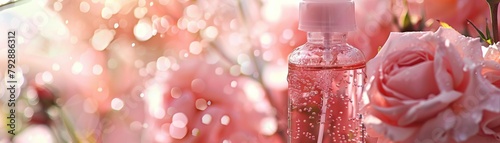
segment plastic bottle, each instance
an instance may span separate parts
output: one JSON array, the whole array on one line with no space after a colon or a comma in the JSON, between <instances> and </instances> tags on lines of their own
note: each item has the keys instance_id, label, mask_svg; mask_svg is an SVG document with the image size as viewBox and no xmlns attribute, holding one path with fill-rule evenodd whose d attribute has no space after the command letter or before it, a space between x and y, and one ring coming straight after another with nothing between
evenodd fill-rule
<instances>
[{"instance_id":1,"label":"plastic bottle","mask_svg":"<svg viewBox=\"0 0 500 143\"><path fill-rule=\"evenodd\" d=\"M307 41L304 45L297 47L289 56L289 63L288 83L289 87L288 114L288 142L291 143L329 143L364 142L365 130L362 124L362 115L359 111L362 90L365 83L365 58L361 51L346 43L346 33L355 29L354 8L354 2L351 0L305 0L300 3L299 12L299 30L308 32Z\"/></svg>"}]
</instances>

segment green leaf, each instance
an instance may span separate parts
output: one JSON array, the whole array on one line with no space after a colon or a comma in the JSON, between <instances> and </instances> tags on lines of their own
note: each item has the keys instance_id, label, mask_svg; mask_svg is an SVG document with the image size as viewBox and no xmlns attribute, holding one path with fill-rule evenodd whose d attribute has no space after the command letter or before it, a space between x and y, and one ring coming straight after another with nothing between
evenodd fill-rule
<instances>
[{"instance_id":1,"label":"green leaf","mask_svg":"<svg viewBox=\"0 0 500 143\"><path fill-rule=\"evenodd\" d=\"M488 22L489 24L488 20L485 24L486 26L486 39L491 40L492 38L489 28ZM488 42L491 46L491 44L490 42L492 41Z\"/></svg>"},{"instance_id":2,"label":"green leaf","mask_svg":"<svg viewBox=\"0 0 500 143\"><path fill-rule=\"evenodd\" d=\"M480 38L486 42L491 45L492 44L492 40L487 38L484 33L480 30L469 20L466 21L470 24L471 24L478 33L480 36Z\"/></svg>"},{"instance_id":3,"label":"green leaf","mask_svg":"<svg viewBox=\"0 0 500 143\"><path fill-rule=\"evenodd\" d=\"M413 28L413 24L412 24L409 12L409 10L405 10L401 16L401 25L403 32L406 31L411 31L415 30Z\"/></svg>"}]
</instances>

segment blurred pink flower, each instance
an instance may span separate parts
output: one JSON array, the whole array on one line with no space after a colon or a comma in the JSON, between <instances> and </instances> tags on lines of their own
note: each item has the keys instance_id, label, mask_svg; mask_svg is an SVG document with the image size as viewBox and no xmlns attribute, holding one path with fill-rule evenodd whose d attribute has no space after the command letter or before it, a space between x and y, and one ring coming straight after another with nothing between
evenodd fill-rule
<instances>
[{"instance_id":1,"label":"blurred pink flower","mask_svg":"<svg viewBox=\"0 0 500 143\"><path fill-rule=\"evenodd\" d=\"M180 62L177 70L166 73L166 93L162 96L155 95L164 88L157 85L153 85L146 89L145 96L149 101L151 118L155 120L155 125L159 131L152 131L155 142L249 142L253 143L262 142L278 142L279 140L275 134L277 127L277 122L270 112L270 105L264 100L262 88L249 88L249 79L239 78L229 75L229 71L225 70L221 67L207 64L203 61L195 58ZM164 101L160 107L150 106L153 104L158 104L157 100ZM157 113L167 113L165 115ZM249 91L254 94L248 94Z\"/></svg>"},{"instance_id":2,"label":"blurred pink flower","mask_svg":"<svg viewBox=\"0 0 500 143\"><path fill-rule=\"evenodd\" d=\"M388 40L378 55L367 64L367 73L370 78L369 84L365 92L370 99L368 113L380 120L380 124L371 125L378 133L395 142L431 141L436 142L462 142L478 133L483 107L479 105L487 100L486 95L490 95L495 89L478 74L482 58L479 39L468 38L451 29L441 28L435 32L392 33Z\"/></svg>"},{"instance_id":3,"label":"blurred pink flower","mask_svg":"<svg viewBox=\"0 0 500 143\"><path fill-rule=\"evenodd\" d=\"M391 8L392 1L388 0L355 0L357 30L348 34L348 42L354 46L360 49L364 54L367 60L372 59L377 54L379 47L383 46L389 35L393 31L397 31L397 26L393 22L393 17L392 13Z\"/></svg>"},{"instance_id":4,"label":"blurred pink flower","mask_svg":"<svg viewBox=\"0 0 500 143\"><path fill-rule=\"evenodd\" d=\"M100 51L107 48L111 47L113 41L117 39L126 39L126 43L121 43L120 47L134 45L147 47L153 49L169 47L181 49L185 49L189 46L190 42L177 42L180 41L192 41L194 38L193 33L188 32L187 30L179 29L178 22L182 22L183 13L185 8L193 2L186 1L185 2L168 0L170 1L136 0L110 1L104 1L92 2L84 0L70 1L62 1L50 0L47 5L59 14L65 22L72 36L74 36L78 43L84 43L89 42L92 47Z\"/></svg>"},{"instance_id":5,"label":"blurred pink flower","mask_svg":"<svg viewBox=\"0 0 500 143\"><path fill-rule=\"evenodd\" d=\"M466 0L424 0L422 4L422 9L425 13L425 17L427 18L439 20L447 23L456 29L462 31L468 25L466 20L471 20L477 25L483 27L484 23L477 23L481 21L485 22L484 19L489 19L489 9L488 11L489 6L485 0L476 1ZM413 0L412 3L421 3L417 0Z\"/></svg>"}]
</instances>

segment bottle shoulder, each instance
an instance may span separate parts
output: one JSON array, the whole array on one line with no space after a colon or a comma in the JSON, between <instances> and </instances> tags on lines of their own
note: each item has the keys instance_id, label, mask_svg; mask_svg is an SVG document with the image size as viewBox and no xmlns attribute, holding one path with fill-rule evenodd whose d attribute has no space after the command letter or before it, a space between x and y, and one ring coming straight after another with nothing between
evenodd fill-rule
<instances>
[{"instance_id":1,"label":"bottle shoulder","mask_svg":"<svg viewBox=\"0 0 500 143\"><path fill-rule=\"evenodd\" d=\"M364 55L360 50L346 43L340 43L327 45L315 43L306 43L298 47L289 54L288 59L289 63L295 66L312 67L348 67L364 65L366 62Z\"/></svg>"}]
</instances>

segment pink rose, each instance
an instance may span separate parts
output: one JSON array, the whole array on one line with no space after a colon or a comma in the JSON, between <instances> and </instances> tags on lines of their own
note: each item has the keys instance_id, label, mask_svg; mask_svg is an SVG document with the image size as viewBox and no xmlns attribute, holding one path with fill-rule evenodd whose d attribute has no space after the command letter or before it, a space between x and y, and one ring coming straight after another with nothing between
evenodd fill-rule
<instances>
[{"instance_id":1,"label":"pink rose","mask_svg":"<svg viewBox=\"0 0 500 143\"><path fill-rule=\"evenodd\" d=\"M479 141L484 142L496 142L500 141L500 95L498 92L488 96L488 100L484 104L484 111L483 117L480 124L480 133L476 136L471 139L471 143ZM481 72L485 79L491 83L486 86L492 86L500 89L500 52L497 48L499 43L488 46L490 47L485 48L483 67L482 72Z\"/></svg>"},{"instance_id":2,"label":"pink rose","mask_svg":"<svg viewBox=\"0 0 500 143\"><path fill-rule=\"evenodd\" d=\"M429 32L392 33L384 46L378 55L367 63L367 73L370 80L366 88L365 94L369 96L370 102L368 106L368 111L370 115L380 120L380 124L372 124L373 129L389 140L396 142L423 142L427 141L440 142L457 142L464 141L478 132L482 113L482 107L480 103L485 102L485 95L491 94L494 88L478 74L480 69L480 63L482 59L479 39L468 38L451 29L441 28L434 33Z\"/></svg>"},{"instance_id":3,"label":"pink rose","mask_svg":"<svg viewBox=\"0 0 500 143\"><path fill-rule=\"evenodd\" d=\"M168 72L158 73L159 77L167 75L166 86L158 85L153 85L146 89L145 95L151 116L150 120L156 120L151 125L157 131L151 131L152 137L150 142L248 142L252 143L263 142L275 142L279 140L276 135L277 123L276 119L270 112L270 106L264 98L262 89L253 87L258 87L248 79L231 76L228 71L216 66L207 64L202 60L191 58L178 64L178 69ZM166 93L158 95L157 91L165 89ZM246 94L249 92L253 94Z\"/></svg>"},{"instance_id":4,"label":"pink rose","mask_svg":"<svg viewBox=\"0 0 500 143\"><path fill-rule=\"evenodd\" d=\"M492 83L492 84L498 88L500 88L500 52L498 48L498 44L500 44L498 42L497 44L491 45L487 48L485 53L484 60L485 58L484 67L482 73L486 79Z\"/></svg>"}]
</instances>

